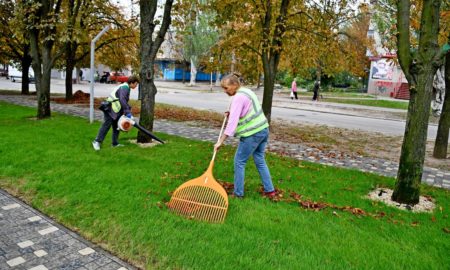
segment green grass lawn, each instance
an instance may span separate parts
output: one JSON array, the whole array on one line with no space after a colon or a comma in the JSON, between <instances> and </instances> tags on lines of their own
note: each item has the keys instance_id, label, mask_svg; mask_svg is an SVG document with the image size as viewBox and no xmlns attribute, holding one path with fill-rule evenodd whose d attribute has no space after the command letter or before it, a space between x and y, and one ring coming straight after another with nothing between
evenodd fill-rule
<instances>
[{"instance_id":1,"label":"green grass lawn","mask_svg":"<svg viewBox=\"0 0 450 270\"><path fill-rule=\"evenodd\" d=\"M285 191L286 198L291 190L302 195L304 199L360 208L371 215L357 216L344 211L329 209L314 211L302 209L295 201L274 202L260 197L258 190L261 182L252 161L248 165L246 175L246 196L244 200L230 199L228 213L224 224L210 224L178 217L168 211L164 203L170 199L170 193L187 180L200 176L206 169L212 155L213 144L157 133L167 143L150 148L141 148L128 141L136 137L136 130L121 135L122 148L110 148L110 133L102 150L96 153L90 145L101 123L90 125L86 119L57 114L46 120L35 121L35 109L0 103L0 186L22 197L34 207L124 259L146 269L447 269L450 264L450 235L447 231L450 226L449 215L450 191L423 186L422 193L435 197L438 207L433 214L403 212L363 198L369 191L378 186L393 187L394 179L361 172L318 165L270 155L267 158L276 187ZM214 173L216 179L232 182L234 148L225 146L217 155ZM373 217L381 212L386 215L378 218Z\"/></svg>"},{"instance_id":2,"label":"green grass lawn","mask_svg":"<svg viewBox=\"0 0 450 270\"><path fill-rule=\"evenodd\" d=\"M379 99L378 100L376 96L367 94L356 93L330 92L321 92L323 99L319 100L322 102L331 102L336 103L351 104L367 106L378 107L408 110L408 102L392 100L387 100ZM312 98L313 92L297 92L301 98L307 97Z\"/></svg>"},{"instance_id":3,"label":"green grass lawn","mask_svg":"<svg viewBox=\"0 0 450 270\"><path fill-rule=\"evenodd\" d=\"M367 99L371 99L375 98L375 95L365 93L349 92L335 92L329 91L325 92L321 91L320 93L325 97L332 97L351 98ZM301 91L297 92L299 96L308 96L312 97L314 92L310 91L305 92ZM290 90L288 90L288 95L290 92Z\"/></svg>"},{"instance_id":4,"label":"green grass lawn","mask_svg":"<svg viewBox=\"0 0 450 270\"><path fill-rule=\"evenodd\" d=\"M326 97L320 101L325 102L331 102L338 103L353 104L367 106L380 107L387 108L400 109L407 110L408 108L408 102L396 101L387 100L373 99L347 99L328 97Z\"/></svg>"}]
</instances>

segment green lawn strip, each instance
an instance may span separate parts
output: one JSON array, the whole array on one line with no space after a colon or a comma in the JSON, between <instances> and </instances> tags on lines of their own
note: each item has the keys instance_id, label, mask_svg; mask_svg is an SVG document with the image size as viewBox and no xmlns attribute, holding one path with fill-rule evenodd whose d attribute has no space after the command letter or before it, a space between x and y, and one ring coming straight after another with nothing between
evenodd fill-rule
<instances>
[{"instance_id":1,"label":"green lawn strip","mask_svg":"<svg viewBox=\"0 0 450 270\"><path fill-rule=\"evenodd\" d=\"M442 229L450 227L449 217L450 193L446 190L423 186L422 192L437 199L438 209L432 214L417 214L405 212L365 199L365 195L376 186L393 187L394 179L356 171L324 166L271 155L267 159L276 187L285 191L285 197L292 191L301 194L302 198L343 206L358 207L371 214L383 212L385 217L356 216L347 212L331 209L319 211L304 210L295 202L283 202L275 203L260 197L257 191L260 185L258 174L252 161L248 164L246 174L246 198L242 200L231 199L225 224L210 224L189 220L173 215L164 205L170 198L170 193L186 181L199 176L206 170L212 154L212 143L189 140L156 132L167 143L150 148L141 148L127 141L136 137L136 130L121 134L120 140L126 147L110 148L110 133L101 151L95 152L90 144L99 127L99 122L90 125L86 119L56 114L50 119L38 121L34 119L35 109L0 103L0 186L9 190L14 190L35 207L126 260L148 269L354 269L442 269L449 265L450 235ZM215 179L231 182L233 178L233 147L225 147L218 153L214 170Z\"/></svg>"},{"instance_id":2,"label":"green lawn strip","mask_svg":"<svg viewBox=\"0 0 450 270\"><path fill-rule=\"evenodd\" d=\"M325 98L339 97L342 98L350 98L367 99L371 99L375 98L375 95L365 93L347 92L337 92L327 91L325 92L321 91L320 94ZM312 91L303 92L305 91L298 91L297 94L299 96L310 96L312 99L313 93ZM285 93L288 95L290 94L290 90L289 90Z\"/></svg>"},{"instance_id":3,"label":"green lawn strip","mask_svg":"<svg viewBox=\"0 0 450 270\"><path fill-rule=\"evenodd\" d=\"M347 104L351 104L367 106L378 107L407 110L408 108L408 102L395 101L387 100L379 100L371 99L373 100L367 99L347 99L333 98L329 97L331 98L325 98L320 101L324 102L343 103Z\"/></svg>"},{"instance_id":4,"label":"green lawn strip","mask_svg":"<svg viewBox=\"0 0 450 270\"><path fill-rule=\"evenodd\" d=\"M408 110L408 102L389 100L375 99L376 97L372 95L352 93L337 93L327 92L322 94L323 98L319 101L324 102L340 103L347 104L352 104L366 106L387 108ZM312 93L308 92L297 92L302 99L306 97L312 97Z\"/></svg>"}]
</instances>

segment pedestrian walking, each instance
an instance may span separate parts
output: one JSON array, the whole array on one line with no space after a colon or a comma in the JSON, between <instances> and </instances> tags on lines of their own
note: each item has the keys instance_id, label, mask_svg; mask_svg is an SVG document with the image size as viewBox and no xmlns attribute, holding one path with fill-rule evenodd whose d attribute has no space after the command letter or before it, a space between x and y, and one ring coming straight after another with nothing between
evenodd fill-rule
<instances>
[{"instance_id":1,"label":"pedestrian walking","mask_svg":"<svg viewBox=\"0 0 450 270\"><path fill-rule=\"evenodd\" d=\"M292 100L295 96L296 101L298 99L297 94L297 87L296 78L294 78L293 82L292 80L291 90L292 96L291 94L291 98Z\"/></svg>"},{"instance_id":2,"label":"pedestrian walking","mask_svg":"<svg viewBox=\"0 0 450 270\"><path fill-rule=\"evenodd\" d=\"M312 100L314 101L318 101L318 98L320 86L320 80L316 80L316 81L313 88L313 96Z\"/></svg>"},{"instance_id":3,"label":"pedestrian walking","mask_svg":"<svg viewBox=\"0 0 450 270\"><path fill-rule=\"evenodd\" d=\"M83 76L83 72L80 68L79 75L79 80L82 81Z\"/></svg>"},{"instance_id":4,"label":"pedestrian walking","mask_svg":"<svg viewBox=\"0 0 450 270\"><path fill-rule=\"evenodd\" d=\"M234 159L234 196L240 198L244 197L244 189L245 167L248 160L252 154L264 188L264 196L270 197L274 197L276 194L268 167L265 160L265 150L269 135L269 125L257 97L254 92L247 88L241 86L240 79L238 74L232 74L224 77L220 83L226 94L232 97L230 108L226 115L228 115L228 122L223 134L214 146L214 150L217 151L229 136L241 137Z\"/></svg>"},{"instance_id":5,"label":"pedestrian walking","mask_svg":"<svg viewBox=\"0 0 450 270\"><path fill-rule=\"evenodd\" d=\"M114 147L121 146L118 141L119 136L118 123L120 116L124 115L132 119L131 107L128 103L131 90L136 88L139 83L138 76L133 75L128 78L127 82L120 85L113 91L107 99L109 104L105 110L103 110L104 114L104 120L101 126L95 139L92 143L93 147L96 151L100 150L103 141L106 135L111 127L111 125L113 129L112 134L112 146Z\"/></svg>"}]
</instances>

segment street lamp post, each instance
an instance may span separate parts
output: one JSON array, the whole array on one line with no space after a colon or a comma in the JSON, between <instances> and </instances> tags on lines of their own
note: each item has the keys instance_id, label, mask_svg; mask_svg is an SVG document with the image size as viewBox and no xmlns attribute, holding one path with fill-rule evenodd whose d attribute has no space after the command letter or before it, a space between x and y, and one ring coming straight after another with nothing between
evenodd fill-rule
<instances>
[{"instance_id":1,"label":"street lamp post","mask_svg":"<svg viewBox=\"0 0 450 270\"><path fill-rule=\"evenodd\" d=\"M210 90L212 93L212 86L213 88L212 81L212 75L213 73L212 64L214 60L214 57L210 57L210 61L209 62L211 63L211 67L210 80Z\"/></svg>"},{"instance_id":2,"label":"street lamp post","mask_svg":"<svg viewBox=\"0 0 450 270\"><path fill-rule=\"evenodd\" d=\"M90 88L90 112L89 116L90 120L90 123L93 123L94 119L94 75L95 71L94 60L95 44L98 39L107 31L108 31L111 26L107 24L102 30L91 42L90 63L91 76L90 83L91 83Z\"/></svg>"}]
</instances>

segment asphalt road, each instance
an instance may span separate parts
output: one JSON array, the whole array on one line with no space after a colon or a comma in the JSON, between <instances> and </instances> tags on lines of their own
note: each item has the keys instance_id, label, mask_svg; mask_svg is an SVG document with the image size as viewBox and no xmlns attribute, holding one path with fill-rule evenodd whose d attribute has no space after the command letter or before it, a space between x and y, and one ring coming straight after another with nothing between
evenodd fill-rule
<instances>
[{"instance_id":1,"label":"asphalt road","mask_svg":"<svg viewBox=\"0 0 450 270\"><path fill-rule=\"evenodd\" d=\"M338 112L332 109L327 109L326 106L314 107L314 104L306 106L299 104L293 108L291 100L287 98L275 97L272 110L272 119L280 119L290 121L294 123L303 123L323 125L342 128L360 130L371 132L377 132L389 135L404 136L405 121L388 119L376 118L365 115L359 115L356 113L346 113L341 110ZM158 92L156 98L156 102L207 110L222 112L227 110L230 98L216 87L213 92L206 91L210 88L206 85L190 88L178 82L174 82L156 81ZM99 84L95 84L94 93L95 97L105 97L114 89L114 85ZM0 89L16 90L20 92L21 83L12 83L4 78L0 78ZM51 93L64 93L65 89L63 80L52 80ZM90 93L90 85L87 81L74 85L74 91L79 90ZM436 138L437 126L430 123L428 131L428 138L432 139ZM132 91L131 98L136 100L138 96L138 91ZM30 84L30 90L35 90L34 85ZM256 93L260 96L262 91Z\"/></svg>"}]
</instances>

